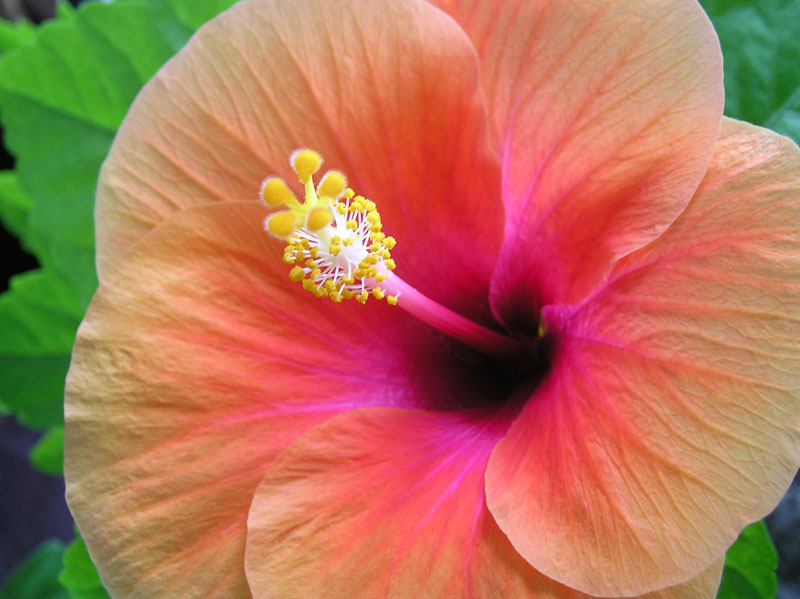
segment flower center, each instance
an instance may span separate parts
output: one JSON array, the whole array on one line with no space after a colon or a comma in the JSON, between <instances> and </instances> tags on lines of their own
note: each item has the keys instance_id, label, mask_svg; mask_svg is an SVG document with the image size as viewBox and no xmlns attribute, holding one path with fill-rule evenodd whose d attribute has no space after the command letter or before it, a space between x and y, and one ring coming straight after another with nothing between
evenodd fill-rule
<instances>
[{"instance_id":1,"label":"flower center","mask_svg":"<svg viewBox=\"0 0 800 599\"><path fill-rule=\"evenodd\" d=\"M304 202L300 202L283 179L270 176L262 182L260 197L269 208L283 208L266 217L264 224L268 232L286 243L283 260L292 266L288 277L319 298L328 298L335 302L354 299L363 304L371 297L400 307L442 332L486 354L506 359L529 359L533 348L530 343L516 340L471 321L428 298L393 273L396 265L390 254L397 241L382 231L382 222L375 203L349 189L345 175L338 171L328 171L315 188L313 177L322 164L322 157L314 150L300 149L291 154L290 163L305 191Z\"/></svg>"},{"instance_id":2,"label":"flower center","mask_svg":"<svg viewBox=\"0 0 800 599\"><path fill-rule=\"evenodd\" d=\"M289 161L305 189L305 199L301 204L283 180L273 177L266 178L261 187L261 198L269 206L283 206L287 209L272 214L265 221L265 230L287 242L283 260L293 266L289 274L290 280L301 283L305 289L318 297L327 297L336 302L351 298L365 304L371 294L376 299L386 299L391 305L397 305L397 295L387 295L380 285L395 267L390 253L396 242L382 232L382 223L374 203L346 187L346 177L338 171L328 171L315 189L312 175L319 169L323 159L315 151L305 149L294 151Z\"/></svg>"}]
</instances>

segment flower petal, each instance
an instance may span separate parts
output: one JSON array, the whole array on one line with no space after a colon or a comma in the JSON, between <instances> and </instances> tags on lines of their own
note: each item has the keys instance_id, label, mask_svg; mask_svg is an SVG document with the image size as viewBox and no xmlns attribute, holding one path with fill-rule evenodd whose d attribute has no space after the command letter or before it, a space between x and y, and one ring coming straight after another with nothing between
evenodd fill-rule
<instances>
[{"instance_id":1,"label":"flower petal","mask_svg":"<svg viewBox=\"0 0 800 599\"><path fill-rule=\"evenodd\" d=\"M274 462L255 494L248 522L246 569L254 598L397 599L411 597L418 599L583 599L587 597L539 575L519 556L494 522L485 505L483 476L485 465L498 431L492 431L492 417L484 413L448 413L376 408L345 413L307 432ZM692 582L651 595L647 599L711 599L719 583L721 562Z\"/></svg>"},{"instance_id":2,"label":"flower petal","mask_svg":"<svg viewBox=\"0 0 800 599\"><path fill-rule=\"evenodd\" d=\"M488 314L487 287L502 239L499 163L489 150L485 111L478 81L478 64L471 44L459 27L437 9L419 0L376 2L368 0L299 0L291 2L244 0L206 26L142 90L120 130L100 176L97 210L98 266L102 279L110 264L148 231L177 209L210 202L256 200L263 177L274 174L301 189L287 162L290 151L303 146L315 148L327 161L326 166L344 171L355 190L376 201L386 232L399 240L394 256L406 281L455 309Z\"/></svg>"},{"instance_id":3,"label":"flower petal","mask_svg":"<svg viewBox=\"0 0 800 599\"><path fill-rule=\"evenodd\" d=\"M481 58L481 79L487 98L492 138L504 165L503 197L507 205L507 236L493 289L494 306L506 323L535 327L536 309L544 303L576 303L607 273L614 260L646 244L663 232L685 207L708 166L718 133L723 104L722 65L718 39L696 0L564 0L440 0L436 3L452 14L470 36Z\"/></svg>"},{"instance_id":4,"label":"flower petal","mask_svg":"<svg viewBox=\"0 0 800 599\"><path fill-rule=\"evenodd\" d=\"M484 401L491 391L464 376L460 363L443 352L435 335L401 311L374 300L365 306L352 302L339 305L319 300L288 279L288 266L281 261L282 246L261 229L264 208L252 202L198 206L175 214L147 236L107 273L79 331L67 383L65 468L69 504L104 581L113 596L174 598L248 598L243 569L245 522L252 494L270 461L300 433L336 413L367 405L428 406L430 401Z\"/></svg>"},{"instance_id":5,"label":"flower petal","mask_svg":"<svg viewBox=\"0 0 800 599\"><path fill-rule=\"evenodd\" d=\"M536 568L556 580L595 595L635 594L687 579L720 557L745 525L766 515L785 492L800 464L800 154L795 145L770 131L726 119L710 170L688 208L661 238L618 263L605 285L578 307L550 306L543 313L556 342L552 372L495 450L487 471L487 497L491 511L518 551Z\"/></svg>"}]
</instances>

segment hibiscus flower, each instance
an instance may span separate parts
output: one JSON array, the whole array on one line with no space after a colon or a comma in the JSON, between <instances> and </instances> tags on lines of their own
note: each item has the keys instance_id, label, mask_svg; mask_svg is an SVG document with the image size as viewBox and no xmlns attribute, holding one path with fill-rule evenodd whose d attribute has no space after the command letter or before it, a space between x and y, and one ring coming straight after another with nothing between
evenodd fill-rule
<instances>
[{"instance_id":1,"label":"hibiscus flower","mask_svg":"<svg viewBox=\"0 0 800 599\"><path fill-rule=\"evenodd\" d=\"M105 585L116 598L566 598L644 596L653 599L712 598L718 586L722 556L744 525L764 516L779 500L800 463L800 152L790 141L763 129L723 118L721 56L712 26L694 0L443 0L438 6L418 0L244 0L206 26L143 89L123 124L101 173L96 206L99 289L78 334L67 384L65 467L68 501ZM288 188L317 193L309 173L286 159L301 147L313 148L378 210L384 233L397 240L381 271L398 301L331 301L303 288L284 242L264 232L259 187L266 176L280 177L288 187L266 189L267 200L291 198ZM319 230L305 217L272 231L290 239L298 227ZM334 174L330 194L329 207L345 184Z\"/></svg>"}]
</instances>

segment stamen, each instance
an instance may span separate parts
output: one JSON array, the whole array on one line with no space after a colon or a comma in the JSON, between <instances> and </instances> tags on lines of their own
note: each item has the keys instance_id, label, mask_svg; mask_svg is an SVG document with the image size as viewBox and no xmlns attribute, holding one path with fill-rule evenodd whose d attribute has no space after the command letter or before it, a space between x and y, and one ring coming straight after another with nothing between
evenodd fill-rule
<instances>
[{"instance_id":1,"label":"stamen","mask_svg":"<svg viewBox=\"0 0 800 599\"><path fill-rule=\"evenodd\" d=\"M433 327L479 350L501 357L517 357L531 350L529 346L473 322L430 300L393 273L396 265L391 255L397 240L382 232L382 222L375 203L347 188L347 178L340 171L328 171L315 189L313 176L323 162L321 156L314 150L302 149L291 153L290 164L306 190L302 205L283 180L276 177L267 177L261 187L260 198L270 208L283 205L287 210L276 212L265 219L265 230L286 242L283 260L292 266L288 277L316 296L337 302L353 299L363 304L371 297L401 307Z\"/></svg>"}]
</instances>

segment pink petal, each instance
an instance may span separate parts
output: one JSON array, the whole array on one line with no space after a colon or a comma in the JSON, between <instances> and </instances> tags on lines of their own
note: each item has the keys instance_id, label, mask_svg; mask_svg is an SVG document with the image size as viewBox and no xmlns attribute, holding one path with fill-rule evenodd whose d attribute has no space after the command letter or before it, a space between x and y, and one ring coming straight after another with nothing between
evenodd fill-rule
<instances>
[{"instance_id":1,"label":"pink petal","mask_svg":"<svg viewBox=\"0 0 800 599\"><path fill-rule=\"evenodd\" d=\"M500 315L509 325L535 327L536 309L544 303L576 303L605 275L615 260L660 235L685 207L708 166L718 132L723 103L722 64L718 41L710 23L695 0L605 0L590 2L578 0L441 0L437 3L454 16L471 38L481 58L481 80L489 107L491 136L504 164L503 196L507 206L507 236L493 286L493 304Z\"/></svg>"},{"instance_id":2,"label":"pink petal","mask_svg":"<svg viewBox=\"0 0 800 599\"><path fill-rule=\"evenodd\" d=\"M562 586L534 571L515 551L494 522L484 503L483 478L485 464L499 431L492 431L492 417L485 413L443 413L376 408L343 414L306 433L275 461L256 492L248 521L246 568L254 599L323 597L329 599L398 599L402 598L427 599L583 599L587 596ZM651 595L647 599L711 599L719 582L721 562L695 581Z\"/></svg>"},{"instance_id":3,"label":"pink petal","mask_svg":"<svg viewBox=\"0 0 800 599\"><path fill-rule=\"evenodd\" d=\"M503 531L531 565L560 582L594 595L637 594L688 579L719 558L746 524L766 515L783 495L800 463L800 180L800 153L793 143L769 131L726 119L710 170L688 208L661 238L621 261L603 287L577 307L549 306L543 314L557 344L552 372L495 450L487 471L488 504Z\"/></svg>"},{"instance_id":4,"label":"pink petal","mask_svg":"<svg viewBox=\"0 0 800 599\"><path fill-rule=\"evenodd\" d=\"M365 306L318 300L288 279L288 266L281 261L282 249L260 226L265 211L256 203L225 203L186 209L164 222L107 271L78 334L67 385L65 470L69 504L105 583L113 596L170 599L249 597L243 571L245 523L253 491L273 458L302 432L337 413L368 405L443 407L486 400L494 390L464 374L462 364L445 353L431 331L399 310L375 301Z\"/></svg>"},{"instance_id":5,"label":"pink petal","mask_svg":"<svg viewBox=\"0 0 800 599\"><path fill-rule=\"evenodd\" d=\"M485 109L479 87L477 61L470 41L450 18L420 0L395 0L386 3L367 0L301 0L289 2L245 0L202 29L143 89L122 126L100 176L97 210L98 265L102 279L111 264L142 236L176 210L204 203L256 200L262 178L275 173L301 189L287 162L291 151L304 145L320 151L327 165L345 172L355 190L378 203L386 232L399 240L394 256L405 279L439 300L475 317L488 316L487 287L503 236L499 166L488 145Z\"/></svg>"}]
</instances>

